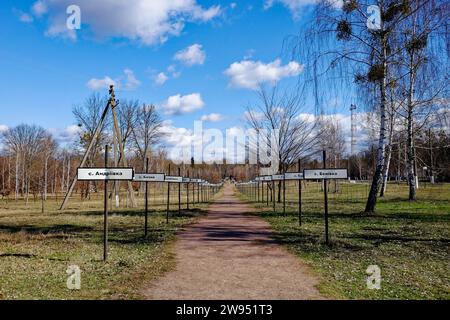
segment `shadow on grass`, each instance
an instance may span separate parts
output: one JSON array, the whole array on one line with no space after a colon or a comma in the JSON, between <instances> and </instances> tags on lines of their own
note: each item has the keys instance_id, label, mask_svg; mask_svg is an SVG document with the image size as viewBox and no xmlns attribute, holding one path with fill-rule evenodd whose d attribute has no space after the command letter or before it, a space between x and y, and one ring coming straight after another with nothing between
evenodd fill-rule
<instances>
[{"instance_id":1,"label":"shadow on grass","mask_svg":"<svg viewBox=\"0 0 450 320\"><path fill-rule=\"evenodd\" d=\"M329 219L348 220L355 220L362 221L367 220L368 223L372 223L378 220L383 221L393 221L397 220L404 221L435 222L440 222L438 221L446 222L450 221L450 214L442 213L414 213L406 212L386 213L368 214L357 212L359 213L338 213L330 211L329 214ZM288 210L284 215L282 211L278 211L266 210L268 211L254 212L248 212L244 214L256 214L264 218L298 217L298 213ZM308 210L302 213L302 217L307 217L319 219L322 219L324 213L320 211L312 211Z\"/></svg>"},{"instance_id":2,"label":"shadow on grass","mask_svg":"<svg viewBox=\"0 0 450 320\"><path fill-rule=\"evenodd\" d=\"M0 258L5 257L9 257L26 258L36 258L36 255L32 254L20 253L2 253L4 254L0 254Z\"/></svg>"},{"instance_id":3,"label":"shadow on grass","mask_svg":"<svg viewBox=\"0 0 450 320\"><path fill-rule=\"evenodd\" d=\"M193 217L202 215L206 215L208 211L204 209L193 208L188 210L182 208L180 212L171 208L169 215L181 217ZM109 216L123 216L140 217L144 217L145 213L144 210L117 211L111 210L108 213ZM64 215L88 216L103 216L105 212L101 211L77 212L65 212ZM149 209L148 214L149 216L154 215L162 216L166 214L166 210L153 210Z\"/></svg>"},{"instance_id":4,"label":"shadow on grass","mask_svg":"<svg viewBox=\"0 0 450 320\"><path fill-rule=\"evenodd\" d=\"M29 225L11 226L0 225L0 232L11 233L22 233L34 235L43 234L72 233L78 233L82 232L91 231L95 228L88 226L82 226L70 224L58 224L56 225L41 227Z\"/></svg>"}]
</instances>

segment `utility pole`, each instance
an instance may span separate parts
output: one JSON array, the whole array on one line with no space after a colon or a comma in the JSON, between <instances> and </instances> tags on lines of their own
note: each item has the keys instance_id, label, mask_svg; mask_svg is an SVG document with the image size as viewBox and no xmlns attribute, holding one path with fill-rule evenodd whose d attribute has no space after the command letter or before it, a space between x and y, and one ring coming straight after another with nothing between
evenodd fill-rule
<instances>
[{"instance_id":1,"label":"utility pole","mask_svg":"<svg viewBox=\"0 0 450 320\"><path fill-rule=\"evenodd\" d=\"M127 161L125 156L123 143L120 132L116 113L114 108L117 106L117 102L115 98L114 87L115 86L111 85L109 90L110 98L109 98L96 129L95 130L91 140L79 166L83 168L94 145L103 127L105 119L110 108L113 116L113 128L119 147L120 155L120 159L124 167L127 167ZM77 181L77 175L75 175L66 194L63 202L61 205L60 210L64 210L68 202ZM131 181L128 181L128 187L133 208L136 207L136 203L133 190Z\"/></svg>"}]
</instances>

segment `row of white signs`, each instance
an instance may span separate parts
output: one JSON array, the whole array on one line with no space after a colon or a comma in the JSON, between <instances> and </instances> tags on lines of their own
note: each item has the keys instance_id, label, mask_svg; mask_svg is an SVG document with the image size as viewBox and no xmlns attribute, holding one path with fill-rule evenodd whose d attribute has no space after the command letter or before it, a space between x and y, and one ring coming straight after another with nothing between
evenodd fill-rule
<instances>
[{"instance_id":1,"label":"row of white signs","mask_svg":"<svg viewBox=\"0 0 450 320\"><path fill-rule=\"evenodd\" d=\"M258 182L271 181L290 180L327 179L347 179L348 177L347 169L306 169L302 172L288 172L284 174L262 176L256 177L255 181Z\"/></svg>"},{"instance_id":2,"label":"row of white signs","mask_svg":"<svg viewBox=\"0 0 450 320\"><path fill-rule=\"evenodd\" d=\"M134 168L78 168L77 173L77 179L81 181L100 180L125 180L141 182L161 182L184 183L207 183L204 179L196 179L178 176L167 176L162 173L134 173Z\"/></svg>"}]
</instances>

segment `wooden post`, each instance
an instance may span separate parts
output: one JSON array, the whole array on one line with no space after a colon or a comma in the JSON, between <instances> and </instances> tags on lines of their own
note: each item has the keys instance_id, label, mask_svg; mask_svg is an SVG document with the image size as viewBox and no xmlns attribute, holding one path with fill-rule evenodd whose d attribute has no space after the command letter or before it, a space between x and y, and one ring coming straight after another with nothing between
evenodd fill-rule
<instances>
[{"instance_id":1,"label":"wooden post","mask_svg":"<svg viewBox=\"0 0 450 320\"><path fill-rule=\"evenodd\" d=\"M286 212L286 195L285 197L286 191L285 174L285 169L283 172L283 214L287 213Z\"/></svg>"},{"instance_id":2,"label":"wooden post","mask_svg":"<svg viewBox=\"0 0 450 320\"><path fill-rule=\"evenodd\" d=\"M276 211L275 198L275 182L276 181L272 180L272 195L273 205L273 209L274 213Z\"/></svg>"},{"instance_id":3,"label":"wooden post","mask_svg":"<svg viewBox=\"0 0 450 320\"><path fill-rule=\"evenodd\" d=\"M186 198L187 202L187 210L189 210L189 182L187 182L186 185L186 190L187 194ZM190 175L189 174L189 170L187 173L187 177L189 180Z\"/></svg>"},{"instance_id":4,"label":"wooden post","mask_svg":"<svg viewBox=\"0 0 450 320\"><path fill-rule=\"evenodd\" d=\"M197 183L197 203L200 203L200 183ZM199 176L197 173L197 178L199 178Z\"/></svg>"},{"instance_id":5,"label":"wooden post","mask_svg":"<svg viewBox=\"0 0 450 320\"><path fill-rule=\"evenodd\" d=\"M170 201L170 182L167 182L167 201L166 218L166 224L168 224L169 220ZM170 162L169 164L168 174L170 177Z\"/></svg>"},{"instance_id":6,"label":"wooden post","mask_svg":"<svg viewBox=\"0 0 450 320\"><path fill-rule=\"evenodd\" d=\"M328 190L327 179L325 179L323 180L324 184L324 200L325 212L324 216L325 220L325 241L328 246L329 242L328 223ZM323 169L326 169L326 152L327 151L323 150Z\"/></svg>"},{"instance_id":7,"label":"wooden post","mask_svg":"<svg viewBox=\"0 0 450 320\"><path fill-rule=\"evenodd\" d=\"M104 220L103 241L104 247L103 256L103 260L106 261L108 256L108 182L107 177L105 177L104 186ZM104 167L107 168L108 166L108 154L109 148L107 144L105 147L105 154Z\"/></svg>"},{"instance_id":8,"label":"wooden post","mask_svg":"<svg viewBox=\"0 0 450 320\"><path fill-rule=\"evenodd\" d=\"M181 212L181 184L183 183L178 183L178 214L182 213ZM181 176L181 170L179 166L178 169L178 176Z\"/></svg>"},{"instance_id":9,"label":"wooden post","mask_svg":"<svg viewBox=\"0 0 450 320\"><path fill-rule=\"evenodd\" d=\"M148 181L146 181L145 184L145 229L144 233L145 237L147 237L148 231ZM147 156L146 161L146 173L148 173L149 159Z\"/></svg>"},{"instance_id":10,"label":"wooden post","mask_svg":"<svg viewBox=\"0 0 450 320\"><path fill-rule=\"evenodd\" d=\"M301 187L302 180L298 180L299 185L298 190L298 211L299 225L300 227L302 223L301 218L302 220L302 185ZM302 160L298 159L298 171L300 174L301 170L301 161Z\"/></svg>"}]
</instances>

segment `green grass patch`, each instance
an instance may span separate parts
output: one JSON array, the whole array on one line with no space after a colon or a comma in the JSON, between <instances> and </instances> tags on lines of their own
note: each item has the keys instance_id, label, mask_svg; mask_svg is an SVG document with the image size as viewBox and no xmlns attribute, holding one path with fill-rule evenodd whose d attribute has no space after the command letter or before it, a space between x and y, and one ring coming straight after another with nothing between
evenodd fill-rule
<instances>
[{"instance_id":1,"label":"green grass patch","mask_svg":"<svg viewBox=\"0 0 450 320\"><path fill-rule=\"evenodd\" d=\"M141 298L140 291L145 283L173 268L174 260L171 245L175 233L187 224L194 222L196 218L206 213L207 204L196 204L193 210L183 210L179 215L176 204L172 204L169 222L167 225L165 207L152 205L149 214L149 229L148 237L144 237L143 199L139 199L139 208L112 208L109 218L109 258L106 263L102 261L103 255L103 216L101 196L97 199L82 202L74 199L69 204L68 209L62 212L58 211L59 202L47 200L45 213L41 213L41 205L39 201L30 201L27 206L24 201L0 201L0 299L134 299ZM67 277L66 270L71 265L78 265L81 270L81 290L69 290L66 285Z\"/></svg>"},{"instance_id":2,"label":"green grass patch","mask_svg":"<svg viewBox=\"0 0 450 320\"><path fill-rule=\"evenodd\" d=\"M298 216L295 206L288 206L284 215L278 203L276 211L252 202L260 209L256 212L270 223L279 242L283 244L309 264L318 274L322 280L319 288L322 293L335 298L350 299L450 299L450 276L449 272L450 250L450 185L428 185L426 190L419 188L418 201L414 202L405 201L407 190L407 186L397 185L390 189L386 197L378 200L377 214L371 215L362 214L365 203L364 198L351 197L347 192L354 186L348 185L340 185L340 190L336 193L331 192L329 208L330 213L329 226L331 246L324 245L323 193L315 186L309 186L309 195L303 203L303 212L302 227L298 222ZM366 283L367 275L366 270L369 265L377 265L381 268L381 290L368 289ZM289 200L294 201L295 190L289 189ZM242 195L242 199L250 199Z\"/></svg>"}]
</instances>

